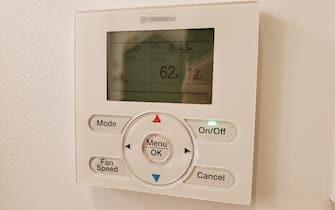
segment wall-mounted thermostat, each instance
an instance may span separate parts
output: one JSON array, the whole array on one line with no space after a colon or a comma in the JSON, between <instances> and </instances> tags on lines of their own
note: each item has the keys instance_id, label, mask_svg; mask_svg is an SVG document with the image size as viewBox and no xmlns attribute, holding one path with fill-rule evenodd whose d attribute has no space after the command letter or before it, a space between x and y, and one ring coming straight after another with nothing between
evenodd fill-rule
<instances>
[{"instance_id":1,"label":"wall-mounted thermostat","mask_svg":"<svg viewBox=\"0 0 335 210\"><path fill-rule=\"evenodd\" d=\"M78 182L92 185L181 197L239 204L250 204L252 184L256 91L259 11L256 1L241 1L216 4L127 9L83 12L76 13L75 42L76 90L76 162Z\"/></svg>"}]
</instances>

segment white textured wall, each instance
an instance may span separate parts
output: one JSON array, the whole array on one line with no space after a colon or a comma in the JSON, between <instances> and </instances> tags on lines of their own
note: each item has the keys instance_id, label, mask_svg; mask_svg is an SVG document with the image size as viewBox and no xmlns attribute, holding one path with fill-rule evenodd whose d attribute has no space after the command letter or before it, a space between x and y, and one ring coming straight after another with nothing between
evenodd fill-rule
<instances>
[{"instance_id":1,"label":"white textured wall","mask_svg":"<svg viewBox=\"0 0 335 210\"><path fill-rule=\"evenodd\" d=\"M215 203L88 187L75 184L74 177L73 80L73 12L78 9L89 9L187 3L196 2L189 0L102 0L98 1L90 0L0 0L0 210L108 210L136 210L186 210L220 209L227 210L330 210L331 206L328 200L330 180L330 151L332 130L335 126L332 117L335 89L335 0L264 0L260 2L262 12L261 19L261 51L257 125L254 205L250 207L229 206Z\"/></svg>"}]
</instances>

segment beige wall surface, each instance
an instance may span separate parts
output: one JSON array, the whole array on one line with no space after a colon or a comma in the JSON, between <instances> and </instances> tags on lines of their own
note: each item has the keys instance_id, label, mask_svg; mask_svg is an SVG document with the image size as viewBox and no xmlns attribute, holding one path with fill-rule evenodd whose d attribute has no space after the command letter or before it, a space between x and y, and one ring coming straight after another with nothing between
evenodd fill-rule
<instances>
[{"instance_id":1,"label":"beige wall surface","mask_svg":"<svg viewBox=\"0 0 335 210\"><path fill-rule=\"evenodd\" d=\"M335 0L260 0L261 17L260 22L260 48L255 163L253 206L245 207L193 200L84 186L75 184L74 137L74 111L73 66L74 52L73 45L74 11L84 9L103 9L125 7L212 2L208 0L103 0L99 1L87 0L68 1L64 0L0 0L0 210L127 210L131 209L142 210L200 210L207 209L238 210L326 210L335 209L329 201L331 165L331 144L334 131L335 65Z\"/></svg>"}]
</instances>

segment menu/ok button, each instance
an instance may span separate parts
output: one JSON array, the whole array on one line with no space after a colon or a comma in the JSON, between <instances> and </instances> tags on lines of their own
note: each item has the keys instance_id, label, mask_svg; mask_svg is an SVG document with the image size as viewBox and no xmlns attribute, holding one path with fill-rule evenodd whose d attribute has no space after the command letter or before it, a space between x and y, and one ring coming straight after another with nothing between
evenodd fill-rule
<instances>
[{"instance_id":1,"label":"menu/ok button","mask_svg":"<svg viewBox=\"0 0 335 210\"><path fill-rule=\"evenodd\" d=\"M92 130L96 132L100 132L112 134L121 134L123 129L128 122L130 121L131 117L127 116L109 115L94 115L90 118L89 122L89 126Z\"/></svg>"},{"instance_id":2,"label":"menu/ok button","mask_svg":"<svg viewBox=\"0 0 335 210\"><path fill-rule=\"evenodd\" d=\"M153 133L146 136L142 144L142 149L144 154L149 161L156 163L164 163L168 160L171 155L171 146L167 138L164 136L160 134Z\"/></svg>"}]
</instances>

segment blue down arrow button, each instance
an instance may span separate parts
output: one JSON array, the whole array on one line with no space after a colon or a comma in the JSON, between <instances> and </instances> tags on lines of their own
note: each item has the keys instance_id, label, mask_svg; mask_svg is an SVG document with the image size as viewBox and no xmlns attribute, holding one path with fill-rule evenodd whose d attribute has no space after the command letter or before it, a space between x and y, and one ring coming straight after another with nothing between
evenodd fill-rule
<instances>
[{"instance_id":1,"label":"blue down arrow button","mask_svg":"<svg viewBox=\"0 0 335 210\"><path fill-rule=\"evenodd\" d=\"M158 181L160 177L160 174L152 174L153 179L154 177L155 182L159 182Z\"/></svg>"}]
</instances>

